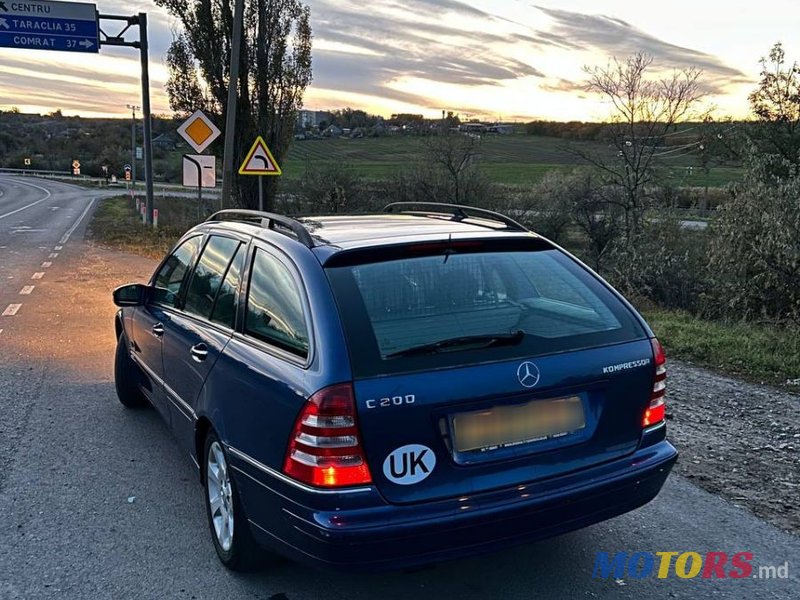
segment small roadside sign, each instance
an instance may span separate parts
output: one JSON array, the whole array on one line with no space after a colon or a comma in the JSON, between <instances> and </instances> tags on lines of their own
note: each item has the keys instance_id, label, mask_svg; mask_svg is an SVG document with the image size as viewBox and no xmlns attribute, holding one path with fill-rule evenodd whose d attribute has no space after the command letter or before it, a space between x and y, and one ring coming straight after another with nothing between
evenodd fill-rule
<instances>
[{"instance_id":1,"label":"small roadside sign","mask_svg":"<svg viewBox=\"0 0 800 600\"><path fill-rule=\"evenodd\" d=\"M81 163L79 162L80 161L76 159L72 161L72 165L73 169L80 169Z\"/></svg>"},{"instance_id":2,"label":"small roadside sign","mask_svg":"<svg viewBox=\"0 0 800 600\"><path fill-rule=\"evenodd\" d=\"M27 166L31 166L31 158L26 158L28 157L24 158L24 165Z\"/></svg>"},{"instance_id":3,"label":"small roadside sign","mask_svg":"<svg viewBox=\"0 0 800 600\"><path fill-rule=\"evenodd\" d=\"M203 188L216 188L216 163L215 156L211 155L184 155L183 160L183 186L197 188L199 171L202 171L201 183Z\"/></svg>"},{"instance_id":4,"label":"small roadside sign","mask_svg":"<svg viewBox=\"0 0 800 600\"><path fill-rule=\"evenodd\" d=\"M143 159L143 148L141 147L136 147L135 153L135 157L138 161Z\"/></svg>"},{"instance_id":5,"label":"small roadside sign","mask_svg":"<svg viewBox=\"0 0 800 600\"><path fill-rule=\"evenodd\" d=\"M258 136L242 164L238 172L240 175L273 176L280 176L282 172L277 162L261 136Z\"/></svg>"},{"instance_id":6,"label":"small roadside sign","mask_svg":"<svg viewBox=\"0 0 800 600\"><path fill-rule=\"evenodd\" d=\"M178 132L192 147L196 152L201 153L222 133L216 126L202 111L199 110L194 113L178 128Z\"/></svg>"},{"instance_id":7,"label":"small roadside sign","mask_svg":"<svg viewBox=\"0 0 800 600\"><path fill-rule=\"evenodd\" d=\"M130 182L131 178L131 165L127 164L124 166L125 180Z\"/></svg>"}]
</instances>

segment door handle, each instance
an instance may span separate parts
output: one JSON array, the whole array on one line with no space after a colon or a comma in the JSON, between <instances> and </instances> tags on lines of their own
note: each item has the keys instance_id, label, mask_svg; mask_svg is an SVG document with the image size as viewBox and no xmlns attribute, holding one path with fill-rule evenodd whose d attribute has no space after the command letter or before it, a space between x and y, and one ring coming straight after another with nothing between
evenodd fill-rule
<instances>
[{"instance_id":1,"label":"door handle","mask_svg":"<svg viewBox=\"0 0 800 600\"><path fill-rule=\"evenodd\" d=\"M203 343L199 343L190 348L190 353L192 357L196 362L200 362L204 361L207 357L209 352L207 345Z\"/></svg>"},{"instance_id":2,"label":"door handle","mask_svg":"<svg viewBox=\"0 0 800 600\"><path fill-rule=\"evenodd\" d=\"M163 324L159 322L154 325L151 330L153 334L157 337L161 337L164 333L165 330Z\"/></svg>"}]
</instances>

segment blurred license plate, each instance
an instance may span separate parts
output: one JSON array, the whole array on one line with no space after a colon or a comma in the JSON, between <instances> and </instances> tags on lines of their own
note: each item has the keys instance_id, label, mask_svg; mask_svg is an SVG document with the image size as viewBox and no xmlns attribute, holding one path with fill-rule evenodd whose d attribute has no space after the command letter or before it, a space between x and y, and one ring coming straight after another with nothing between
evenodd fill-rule
<instances>
[{"instance_id":1,"label":"blurred license plate","mask_svg":"<svg viewBox=\"0 0 800 600\"><path fill-rule=\"evenodd\" d=\"M456 414L453 418L454 442L457 453L478 450L485 451L560 437L584 428L585 422L582 404L579 397L571 396L562 398L532 401L523 405L495 407L487 410Z\"/></svg>"}]
</instances>

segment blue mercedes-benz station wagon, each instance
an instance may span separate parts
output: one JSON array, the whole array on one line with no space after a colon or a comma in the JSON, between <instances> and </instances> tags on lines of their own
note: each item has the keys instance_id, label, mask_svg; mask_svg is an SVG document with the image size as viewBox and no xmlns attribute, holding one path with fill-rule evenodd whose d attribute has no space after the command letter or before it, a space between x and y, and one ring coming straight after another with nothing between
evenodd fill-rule
<instances>
[{"instance_id":1,"label":"blue mercedes-benz station wagon","mask_svg":"<svg viewBox=\"0 0 800 600\"><path fill-rule=\"evenodd\" d=\"M115 289L117 348L114 372L119 399L126 407L155 406L199 470L214 547L223 563L234 570L247 567L263 547L313 565L373 570L396 569L481 553L574 530L635 509L656 497L678 455L665 436L665 357L659 342L632 306L595 273L559 247L504 216L476 208L442 204L392 204L383 214L293 218L255 211L225 210L185 234L148 282Z\"/></svg>"}]
</instances>

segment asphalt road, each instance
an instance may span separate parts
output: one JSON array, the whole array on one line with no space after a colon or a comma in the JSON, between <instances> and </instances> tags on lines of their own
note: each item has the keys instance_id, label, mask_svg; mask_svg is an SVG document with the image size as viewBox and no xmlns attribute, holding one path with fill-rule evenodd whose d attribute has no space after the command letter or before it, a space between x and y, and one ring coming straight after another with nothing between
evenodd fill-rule
<instances>
[{"instance_id":1,"label":"asphalt road","mask_svg":"<svg viewBox=\"0 0 800 600\"><path fill-rule=\"evenodd\" d=\"M317 572L283 560L255 574L230 574L218 563L209 538L200 488L187 461L153 411L126 412L116 400L112 381L113 333L110 291L116 284L146 278L153 261L89 246L82 238L94 192L62 184L0 177L0 314L19 303L17 310L0 318L0 598L259 598L275 600L366 599L645 598L797 598L800 591L800 540L674 475L658 498L646 507L608 522L547 541L407 573L358 575ZM753 565L788 565L790 579L678 579L672 571L667 579L591 579L597 551L690 551L753 552ZM28 294L20 294L25 286L35 286Z\"/></svg>"}]
</instances>

